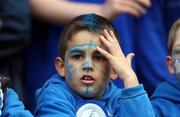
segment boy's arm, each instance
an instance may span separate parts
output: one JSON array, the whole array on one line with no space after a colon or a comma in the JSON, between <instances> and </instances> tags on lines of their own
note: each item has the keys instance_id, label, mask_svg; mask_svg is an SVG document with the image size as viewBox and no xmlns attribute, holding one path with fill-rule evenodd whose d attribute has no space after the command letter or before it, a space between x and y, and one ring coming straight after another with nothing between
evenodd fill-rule
<instances>
[{"instance_id":1,"label":"boy's arm","mask_svg":"<svg viewBox=\"0 0 180 117\"><path fill-rule=\"evenodd\" d=\"M155 117L153 109L147 94L143 88L143 85L139 85L139 83L135 73L131 67L131 60L134 55L133 54L129 54L126 58L124 55L116 38L113 32L112 31L108 32L107 30L104 30L104 34L100 36L101 41L103 42L106 47L107 47L108 51L103 50L102 48L98 47L97 48L109 61L113 67L113 68L118 75L124 82L125 87L122 91L121 96L119 103L116 108L116 111L115 116L118 117L133 117L131 116L140 117Z\"/></svg>"},{"instance_id":2,"label":"boy's arm","mask_svg":"<svg viewBox=\"0 0 180 117\"><path fill-rule=\"evenodd\" d=\"M140 16L140 15L145 13L146 9L146 8L151 6L151 1L149 0L106 0L105 3L101 4L86 3L74 2L66 0L29 0L31 9L33 15L43 20L49 21L50 22L59 23L61 24L66 23L74 17L82 14L89 13L95 13L99 15L101 15L109 19L113 19L114 18L118 15L122 13L127 13L131 14L135 16Z\"/></svg>"},{"instance_id":3,"label":"boy's arm","mask_svg":"<svg viewBox=\"0 0 180 117\"><path fill-rule=\"evenodd\" d=\"M136 117L155 117L154 111L152 107L151 103L146 92L143 87L143 85L137 85L139 86L128 88L122 89L121 98L118 105L117 106L116 110L115 117L133 117L131 116Z\"/></svg>"},{"instance_id":4,"label":"boy's arm","mask_svg":"<svg viewBox=\"0 0 180 117\"><path fill-rule=\"evenodd\" d=\"M103 49L99 47L97 47L97 48L101 54L102 54L106 57L113 67L114 70L121 79L123 80L125 88L131 87L139 85L139 83L137 77L135 73L131 67L131 60L134 55L135 54L131 54L133 53L127 55L127 57L126 58L122 51L118 42L113 32L112 31L108 32L107 30L104 30L104 34L100 36L100 39L108 49L108 51L106 51Z\"/></svg>"}]
</instances>

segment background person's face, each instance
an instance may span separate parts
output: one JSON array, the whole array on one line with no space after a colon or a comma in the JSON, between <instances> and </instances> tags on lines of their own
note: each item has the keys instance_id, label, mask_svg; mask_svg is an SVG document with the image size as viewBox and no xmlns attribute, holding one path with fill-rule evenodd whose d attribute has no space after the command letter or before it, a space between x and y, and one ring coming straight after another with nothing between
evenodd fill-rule
<instances>
[{"instance_id":1,"label":"background person's face","mask_svg":"<svg viewBox=\"0 0 180 117\"><path fill-rule=\"evenodd\" d=\"M101 41L100 43L99 35L86 31L81 31L76 34L74 34L72 38L68 43L67 45L68 49L66 52L65 59L65 79L68 84L72 90L82 97L93 98L99 98L103 93L110 79L111 74L112 72L112 68L106 58L96 50L96 46L102 46Z\"/></svg>"},{"instance_id":2,"label":"background person's face","mask_svg":"<svg viewBox=\"0 0 180 117\"><path fill-rule=\"evenodd\" d=\"M173 64L175 73L177 79L180 79L180 28L179 28L176 33L175 38L175 40L172 51L173 60Z\"/></svg>"}]
</instances>

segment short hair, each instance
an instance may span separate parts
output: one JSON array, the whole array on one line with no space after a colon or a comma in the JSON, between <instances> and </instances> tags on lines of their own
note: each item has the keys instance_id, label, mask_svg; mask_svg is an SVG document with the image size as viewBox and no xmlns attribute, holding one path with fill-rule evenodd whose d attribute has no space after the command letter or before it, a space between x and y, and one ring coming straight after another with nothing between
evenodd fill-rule
<instances>
[{"instance_id":1,"label":"short hair","mask_svg":"<svg viewBox=\"0 0 180 117\"><path fill-rule=\"evenodd\" d=\"M112 23L112 22L101 16L94 14L85 14L76 17L69 22L64 29L61 35L59 47L59 55L64 61L65 53L65 52L67 48L67 42L71 39L73 34L85 30L90 32L99 34L103 34L103 30L105 29L109 31L113 31L119 43L119 38L118 33Z\"/></svg>"},{"instance_id":2,"label":"short hair","mask_svg":"<svg viewBox=\"0 0 180 117\"><path fill-rule=\"evenodd\" d=\"M174 24L172 26L169 33L168 44L168 53L171 54L172 54L173 45L174 45L176 33L177 31L180 27L180 19L179 19L177 20L176 20Z\"/></svg>"}]
</instances>

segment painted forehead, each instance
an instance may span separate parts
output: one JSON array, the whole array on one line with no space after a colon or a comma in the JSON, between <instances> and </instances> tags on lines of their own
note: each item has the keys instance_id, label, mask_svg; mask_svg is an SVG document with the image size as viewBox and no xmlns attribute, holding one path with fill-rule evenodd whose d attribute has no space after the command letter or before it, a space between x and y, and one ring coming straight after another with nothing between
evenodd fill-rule
<instances>
[{"instance_id":1,"label":"painted forehead","mask_svg":"<svg viewBox=\"0 0 180 117\"><path fill-rule=\"evenodd\" d=\"M79 44L75 45L70 48L68 48L68 52L70 52L76 50L80 50L84 47L87 47L87 49L92 48L96 48L97 46L101 46L100 45L92 43L82 43L84 44Z\"/></svg>"}]
</instances>

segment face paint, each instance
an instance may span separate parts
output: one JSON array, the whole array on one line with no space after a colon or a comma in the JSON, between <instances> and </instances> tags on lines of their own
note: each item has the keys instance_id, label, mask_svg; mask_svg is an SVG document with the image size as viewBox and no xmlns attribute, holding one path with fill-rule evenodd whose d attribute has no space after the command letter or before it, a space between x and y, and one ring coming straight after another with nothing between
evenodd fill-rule
<instances>
[{"instance_id":1,"label":"face paint","mask_svg":"<svg viewBox=\"0 0 180 117\"><path fill-rule=\"evenodd\" d=\"M73 65L68 65L67 69L68 73L68 79L71 80L72 80L72 74L74 70L73 69Z\"/></svg>"},{"instance_id":2,"label":"face paint","mask_svg":"<svg viewBox=\"0 0 180 117\"><path fill-rule=\"evenodd\" d=\"M89 86L86 86L86 90L85 94L88 96L90 94L89 90Z\"/></svg>"},{"instance_id":3,"label":"face paint","mask_svg":"<svg viewBox=\"0 0 180 117\"><path fill-rule=\"evenodd\" d=\"M173 62L173 63L175 70L175 74L176 78L180 80L180 57L176 57Z\"/></svg>"},{"instance_id":4,"label":"face paint","mask_svg":"<svg viewBox=\"0 0 180 117\"><path fill-rule=\"evenodd\" d=\"M85 53L86 54L86 58L85 63L84 63L77 69L75 70L77 71L81 71L81 69L85 69L85 71L88 75L91 71L92 66L93 67L91 60L90 51L90 49L94 47L95 49L97 45L96 44L92 44L91 42L87 44L76 45L72 47L74 48L70 48L72 49L68 51L70 52L68 52L69 54L68 58L73 58L79 60L77 59L81 59L82 55L83 57ZM72 76L73 72L75 72L74 68L73 70L73 65L69 65L68 63L65 64L69 67L67 68L68 72L68 76L69 78L67 79L72 80ZM90 90L89 85L86 85L84 95L88 95L86 96L90 95ZM88 47L85 50L81 48L83 47L85 47L83 46Z\"/></svg>"},{"instance_id":5,"label":"face paint","mask_svg":"<svg viewBox=\"0 0 180 117\"><path fill-rule=\"evenodd\" d=\"M109 81L111 79L110 76L112 72L112 68L110 64L101 53L97 51L96 47L101 45L102 49L106 47L103 47L99 38L99 34L95 34L91 32L85 31L80 31L72 36L72 39L68 41L67 45L67 49L65 53L65 80L69 87L77 94L82 97L87 98L100 98L103 93L104 92Z\"/></svg>"}]
</instances>

